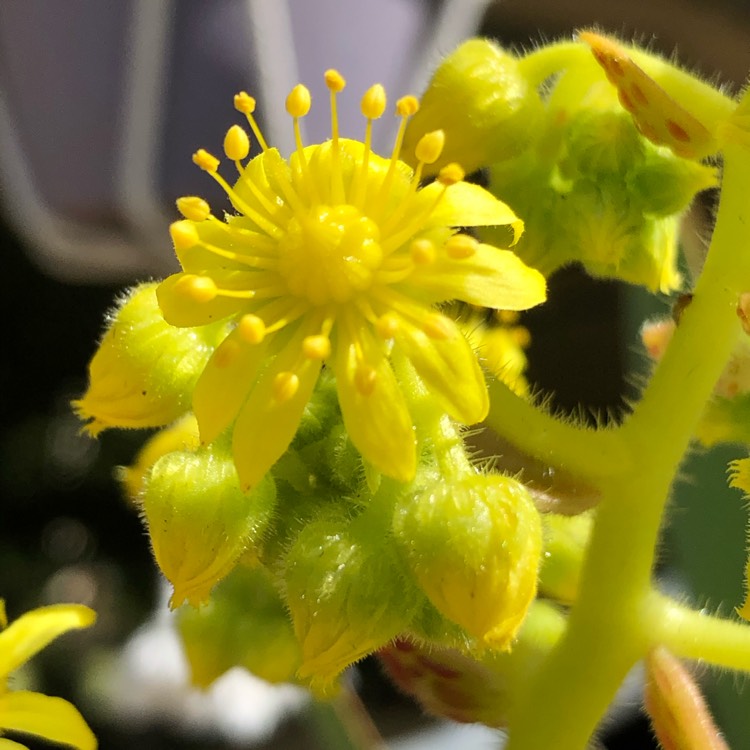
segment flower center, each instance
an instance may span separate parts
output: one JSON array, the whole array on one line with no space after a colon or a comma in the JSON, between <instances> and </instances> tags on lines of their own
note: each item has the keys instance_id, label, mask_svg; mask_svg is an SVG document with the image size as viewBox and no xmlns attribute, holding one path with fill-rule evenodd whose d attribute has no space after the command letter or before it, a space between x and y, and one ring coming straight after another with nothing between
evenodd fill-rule
<instances>
[{"instance_id":1,"label":"flower center","mask_svg":"<svg viewBox=\"0 0 750 750\"><path fill-rule=\"evenodd\" d=\"M292 295L305 298L314 305L333 303L344 303L371 286L375 273L382 263L383 252L379 243L380 233L378 225L354 206L344 204L335 206L316 206L310 215L303 217L293 217L288 224L286 235L280 240L278 248L279 271Z\"/></svg>"}]
</instances>

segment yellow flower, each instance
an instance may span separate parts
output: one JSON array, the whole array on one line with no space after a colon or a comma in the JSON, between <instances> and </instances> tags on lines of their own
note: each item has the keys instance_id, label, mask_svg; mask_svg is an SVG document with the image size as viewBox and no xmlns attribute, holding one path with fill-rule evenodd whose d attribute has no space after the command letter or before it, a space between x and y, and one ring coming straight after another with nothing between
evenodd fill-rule
<instances>
[{"instance_id":1,"label":"yellow flower","mask_svg":"<svg viewBox=\"0 0 750 750\"><path fill-rule=\"evenodd\" d=\"M77 709L70 703L62 699L28 691L7 691L8 676L56 637L70 630L91 626L95 619L95 613L87 607L76 605L56 605L39 608L23 615L8 627L4 603L0 600L0 708L0 731L10 731L40 736L50 741L69 745L82 750L95 750L97 746L96 739ZM0 738L0 749L9 750L25 747L8 739Z\"/></svg>"},{"instance_id":2,"label":"yellow flower","mask_svg":"<svg viewBox=\"0 0 750 750\"><path fill-rule=\"evenodd\" d=\"M332 139L318 146L303 146L299 121L311 109L310 91L298 84L285 102L294 125L297 148L287 161L267 145L253 117L255 101L244 92L235 97L235 107L246 115L262 153L246 163L251 140L240 126L230 127L224 142L225 153L236 165L240 177L232 188L218 173L219 160L200 149L193 160L223 187L237 213L219 222L206 202L196 197L181 198L177 205L185 219L172 224L171 235L183 271L166 279L156 292L166 322L179 327L200 326L231 318L235 324L205 367L192 396L202 442L208 444L233 423L233 453L243 489L253 487L290 445L324 363L333 371L346 430L363 457L379 471L402 482L412 479L416 466L416 441L407 395L395 373L407 359L447 414L466 425L483 419L489 407L484 378L468 342L453 321L433 306L454 299L485 307L523 310L545 300L545 279L510 252L483 244L451 228L509 224L517 236L523 225L510 208L478 186L463 182L463 170L453 163L443 168L434 183L420 189L423 166L439 159L445 138L441 130L426 133L416 145L417 168L413 170L398 159L407 119L419 109L415 97L403 97L395 107L402 121L390 159L371 152L372 123L384 113L387 101L382 86L376 84L365 93L360 106L367 121L364 143L341 138L338 131L337 96L346 83L335 70L325 75L331 98Z\"/></svg>"}]
</instances>

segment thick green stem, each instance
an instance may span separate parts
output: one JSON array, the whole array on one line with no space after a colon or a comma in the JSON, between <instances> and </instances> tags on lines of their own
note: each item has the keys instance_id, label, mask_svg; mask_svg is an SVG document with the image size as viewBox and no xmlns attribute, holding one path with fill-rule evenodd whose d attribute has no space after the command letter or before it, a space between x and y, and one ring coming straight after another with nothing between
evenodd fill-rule
<instances>
[{"instance_id":1,"label":"thick green stem","mask_svg":"<svg viewBox=\"0 0 750 750\"><path fill-rule=\"evenodd\" d=\"M518 61L519 71L527 82L534 87L539 86L548 78L575 63L581 61L590 61L591 53L587 46L577 41L566 41L543 46L527 54Z\"/></svg>"},{"instance_id":2,"label":"thick green stem","mask_svg":"<svg viewBox=\"0 0 750 750\"><path fill-rule=\"evenodd\" d=\"M655 644L665 645L674 655L689 659L699 659L721 667L750 672L750 625L744 622L714 617L703 611L697 611L684 606L660 594L653 593L644 612L644 626L651 636Z\"/></svg>"},{"instance_id":3,"label":"thick green stem","mask_svg":"<svg viewBox=\"0 0 750 750\"><path fill-rule=\"evenodd\" d=\"M488 385L491 405L486 421L493 431L530 456L548 465L563 469L575 476L593 483L598 479L629 471L632 467L632 461L627 446L621 439L617 430L596 430L560 420L516 394L502 382L494 381Z\"/></svg>"},{"instance_id":4,"label":"thick green stem","mask_svg":"<svg viewBox=\"0 0 750 750\"><path fill-rule=\"evenodd\" d=\"M634 458L633 469L599 483L605 495L599 508L583 570L579 601L571 612L568 632L550 654L511 718L509 750L536 750L553 746L559 750L582 750L629 667L653 645L649 604L652 600L651 572L663 511L675 473L713 387L731 353L739 325L735 311L739 293L750 288L750 203L746 187L750 166L750 151L727 147L722 195L709 255L692 302L632 417L617 433Z\"/></svg>"}]
</instances>

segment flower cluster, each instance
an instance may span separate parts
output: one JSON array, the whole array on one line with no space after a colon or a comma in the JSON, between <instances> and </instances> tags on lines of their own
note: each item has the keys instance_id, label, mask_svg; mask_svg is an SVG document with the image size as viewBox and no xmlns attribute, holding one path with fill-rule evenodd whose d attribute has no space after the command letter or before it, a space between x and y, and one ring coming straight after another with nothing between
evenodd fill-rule
<instances>
[{"instance_id":1,"label":"flower cluster","mask_svg":"<svg viewBox=\"0 0 750 750\"><path fill-rule=\"evenodd\" d=\"M219 160L201 149L193 160L222 187L233 210L220 220L201 197L189 196L176 201L183 218L171 225L171 236L182 270L158 284L143 284L124 296L90 365L90 388L74 406L94 434L107 427L165 427L148 443L134 466L121 473L129 494L146 519L156 560L174 588L172 605L205 603L217 582L229 577L215 601L227 601L226 591L262 592L266 577L283 593L272 622L287 608L299 651L288 651L295 666L278 672L326 686L346 666L399 635L425 639L443 637L466 648L509 647L535 594L542 525L525 487L512 478L481 473L468 459L455 424L471 425L485 419L489 405L485 375L472 343L486 351L490 370L522 389L524 329L479 329L459 320L467 307L500 309L506 317L545 300L545 278L509 250L482 243L469 233L470 227L508 226L510 243L520 237L524 224L506 204L464 178L460 165L446 162L429 184L422 183L426 169L440 159L447 139L440 128L422 135L413 146L414 170L400 159L407 122L420 109L416 98L406 95L395 104L400 124L390 157L371 151L373 125L386 111L386 92L377 84L364 93L360 106L366 122L363 142L341 137L336 104L346 82L334 69L324 75L330 94L332 138L324 144L305 146L299 123L312 106L309 90L298 84L286 98L297 147L287 160L267 144L254 116L255 101L245 92L235 96L235 106L246 118L260 153L249 159L251 136L237 124L228 130L223 148L239 174L232 186L219 174ZM210 629L217 616L208 610L185 620L186 641ZM216 674L211 659L188 646L198 675ZM465 546L475 531L485 535L480 546ZM245 566L260 566L264 575L251 576ZM256 612L260 632L265 615Z\"/></svg>"},{"instance_id":2,"label":"flower cluster","mask_svg":"<svg viewBox=\"0 0 750 750\"><path fill-rule=\"evenodd\" d=\"M661 594L651 582L663 509L690 441L719 424L714 440L748 439L738 424L747 405L748 257L747 176L750 172L750 94L738 103L657 57L589 32L579 38L516 56L484 40L471 40L442 61L420 105L409 95L396 103L399 126L390 158L372 152L372 131L387 109L384 89L373 85L360 101L366 123L362 142L341 136L336 109L346 83L336 70L324 74L330 97L331 139L305 146L300 123L312 106L309 90L298 84L286 98L297 145L288 159L267 144L254 116L255 101L244 92L234 98L253 135L236 125L225 134L224 151L239 175L232 185L219 173L219 159L200 149L193 161L221 186L232 209L220 219L199 196L181 197L171 235L182 270L159 283L137 286L121 300L90 368L91 386L75 406L93 434L107 427L161 427L120 477L146 522L157 562L175 589L170 605L206 605L181 610L181 631L196 682L205 684L236 663L273 680L296 680L325 695L348 664L376 652L398 683L439 714L508 728L512 747L575 750L585 745L629 668L644 659L649 675L647 708L663 745L702 747L717 737L692 680L675 655L750 672L750 628L696 611ZM695 289L676 308L680 323L647 339L661 360L629 419L604 431L557 418L536 402L523 373L529 335L516 314L545 300L545 275L576 261L591 273L669 293L684 283L677 269L677 221L697 191L716 185L720 173L703 158L723 152L722 197L710 253ZM486 419L508 455L479 462L463 428ZM488 169L490 191L464 180L464 169ZM747 491L747 461L736 463L733 484ZM717 416L717 394L733 419Z\"/></svg>"}]
</instances>

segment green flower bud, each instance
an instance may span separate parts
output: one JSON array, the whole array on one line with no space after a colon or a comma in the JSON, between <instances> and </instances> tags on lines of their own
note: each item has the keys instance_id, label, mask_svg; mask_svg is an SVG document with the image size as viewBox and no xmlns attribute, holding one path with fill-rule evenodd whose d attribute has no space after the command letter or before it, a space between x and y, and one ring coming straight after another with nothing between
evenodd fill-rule
<instances>
[{"instance_id":1,"label":"green flower bud","mask_svg":"<svg viewBox=\"0 0 750 750\"><path fill-rule=\"evenodd\" d=\"M415 577L428 597L440 612L486 644L503 649L509 648L535 595L541 554L542 533L539 515L527 491L516 480L500 475L474 475L455 483L436 484L420 494L405 498L398 503L394 516L393 531Z\"/></svg>"},{"instance_id":2,"label":"green flower bud","mask_svg":"<svg viewBox=\"0 0 750 750\"><path fill-rule=\"evenodd\" d=\"M579 176L596 179L603 174L625 175L633 164L641 160L645 149L645 142L635 128L629 115L616 109L594 109L586 108L575 113L566 129L565 144L567 154L562 170L565 175L574 178Z\"/></svg>"},{"instance_id":3,"label":"green flower bud","mask_svg":"<svg viewBox=\"0 0 750 750\"><path fill-rule=\"evenodd\" d=\"M273 683L293 681L300 662L300 650L284 605L265 569L238 565L215 589L209 602L199 609L183 608L178 615L179 630L191 671L192 683L200 687L206 687L231 667L242 666L257 676Z\"/></svg>"},{"instance_id":4,"label":"green flower bud","mask_svg":"<svg viewBox=\"0 0 750 750\"><path fill-rule=\"evenodd\" d=\"M175 589L169 605L175 608L186 600L195 607L206 601L214 585L231 571L242 554L259 543L273 511L276 495L273 480L268 476L250 493L242 493L230 453L213 444L196 452L173 452L159 459L152 469L142 496L142 505L157 563Z\"/></svg>"},{"instance_id":5,"label":"green flower bud","mask_svg":"<svg viewBox=\"0 0 750 750\"><path fill-rule=\"evenodd\" d=\"M117 475L129 500L136 505L140 500L140 494L149 471L159 458L174 451L195 451L199 446L200 442L197 422L193 414L189 413L172 425L154 434L142 447L138 453L133 464L128 467L119 467Z\"/></svg>"},{"instance_id":6,"label":"green flower bud","mask_svg":"<svg viewBox=\"0 0 750 750\"><path fill-rule=\"evenodd\" d=\"M89 387L81 399L73 402L73 406L80 417L88 422L85 429L93 435L111 427L134 428L161 426L171 423L189 410L193 387L213 349L216 328L174 328L165 322L156 300L156 284L143 284L131 290L122 300L119 307L109 315L108 328L89 366Z\"/></svg>"},{"instance_id":7,"label":"green flower bud","mask_svg":"<svg viewBox=\"0 0 750 750\"><path fill-rule=\"evenodd\" d=\"M542 104L537 92L520 74L516 58L488 40L475 39L465 42L445 58L434 74L422 98L420 108L410 122L406 132L402 153L405 162L415 164L415 146L423 135L439 128L445 132L445 144L440 157L424 169L426 174L435 174L448 163L457 162L469 173L482 166L515 156L532 141L542 114Z\"/></svg>"},{"instance_id":8,"label":"green flower bud","mask_svg":"<svg viewBox=\"0 0 750 750\"><path fill-rule=\"evenodd\" d=\"M361 517L357 521L319 520L308 525L299 535L289 550L285 563L286 601L292 616L295 632L302 648L302 663L298 677L310 679L312 688L322 694L329 690L334 679L349 665L380 648L407 628L422 599L417 589L410 585L397 553L374 527Z\"/></svg>"},{"instance_id":9,"label":"green flower bud","mask_svg":"<svg viewBox=\"0 0 750 750\"><path fill-rule=\"evenodd\" d=\"M539 581L539 592L542 596L554 599L563 604L572 604L577 598L582 563L593 520L592 514L582 514L574 516L566 516L549 513L541 516L544 534L544 552Z\"/></svg>"},{"instance_id":10,"label":"green flower bud","mask_svg":"<svg viewBox=\"0 0 750 750\"><path fill-rule=\"evenodd\" d=\"M415 698L428 713L463 723L481 723L488 726L502 728L507 726L509 714L516 698L525 688L544 655L560 634L564 625L563 615L549 603L535 601L530 608L512 652L502 652L487 650L479 659L455 649L420 644L402 637L378 651L378 657L385 667L388 674L400 689Z\"/></svg>"}]
</instances>

